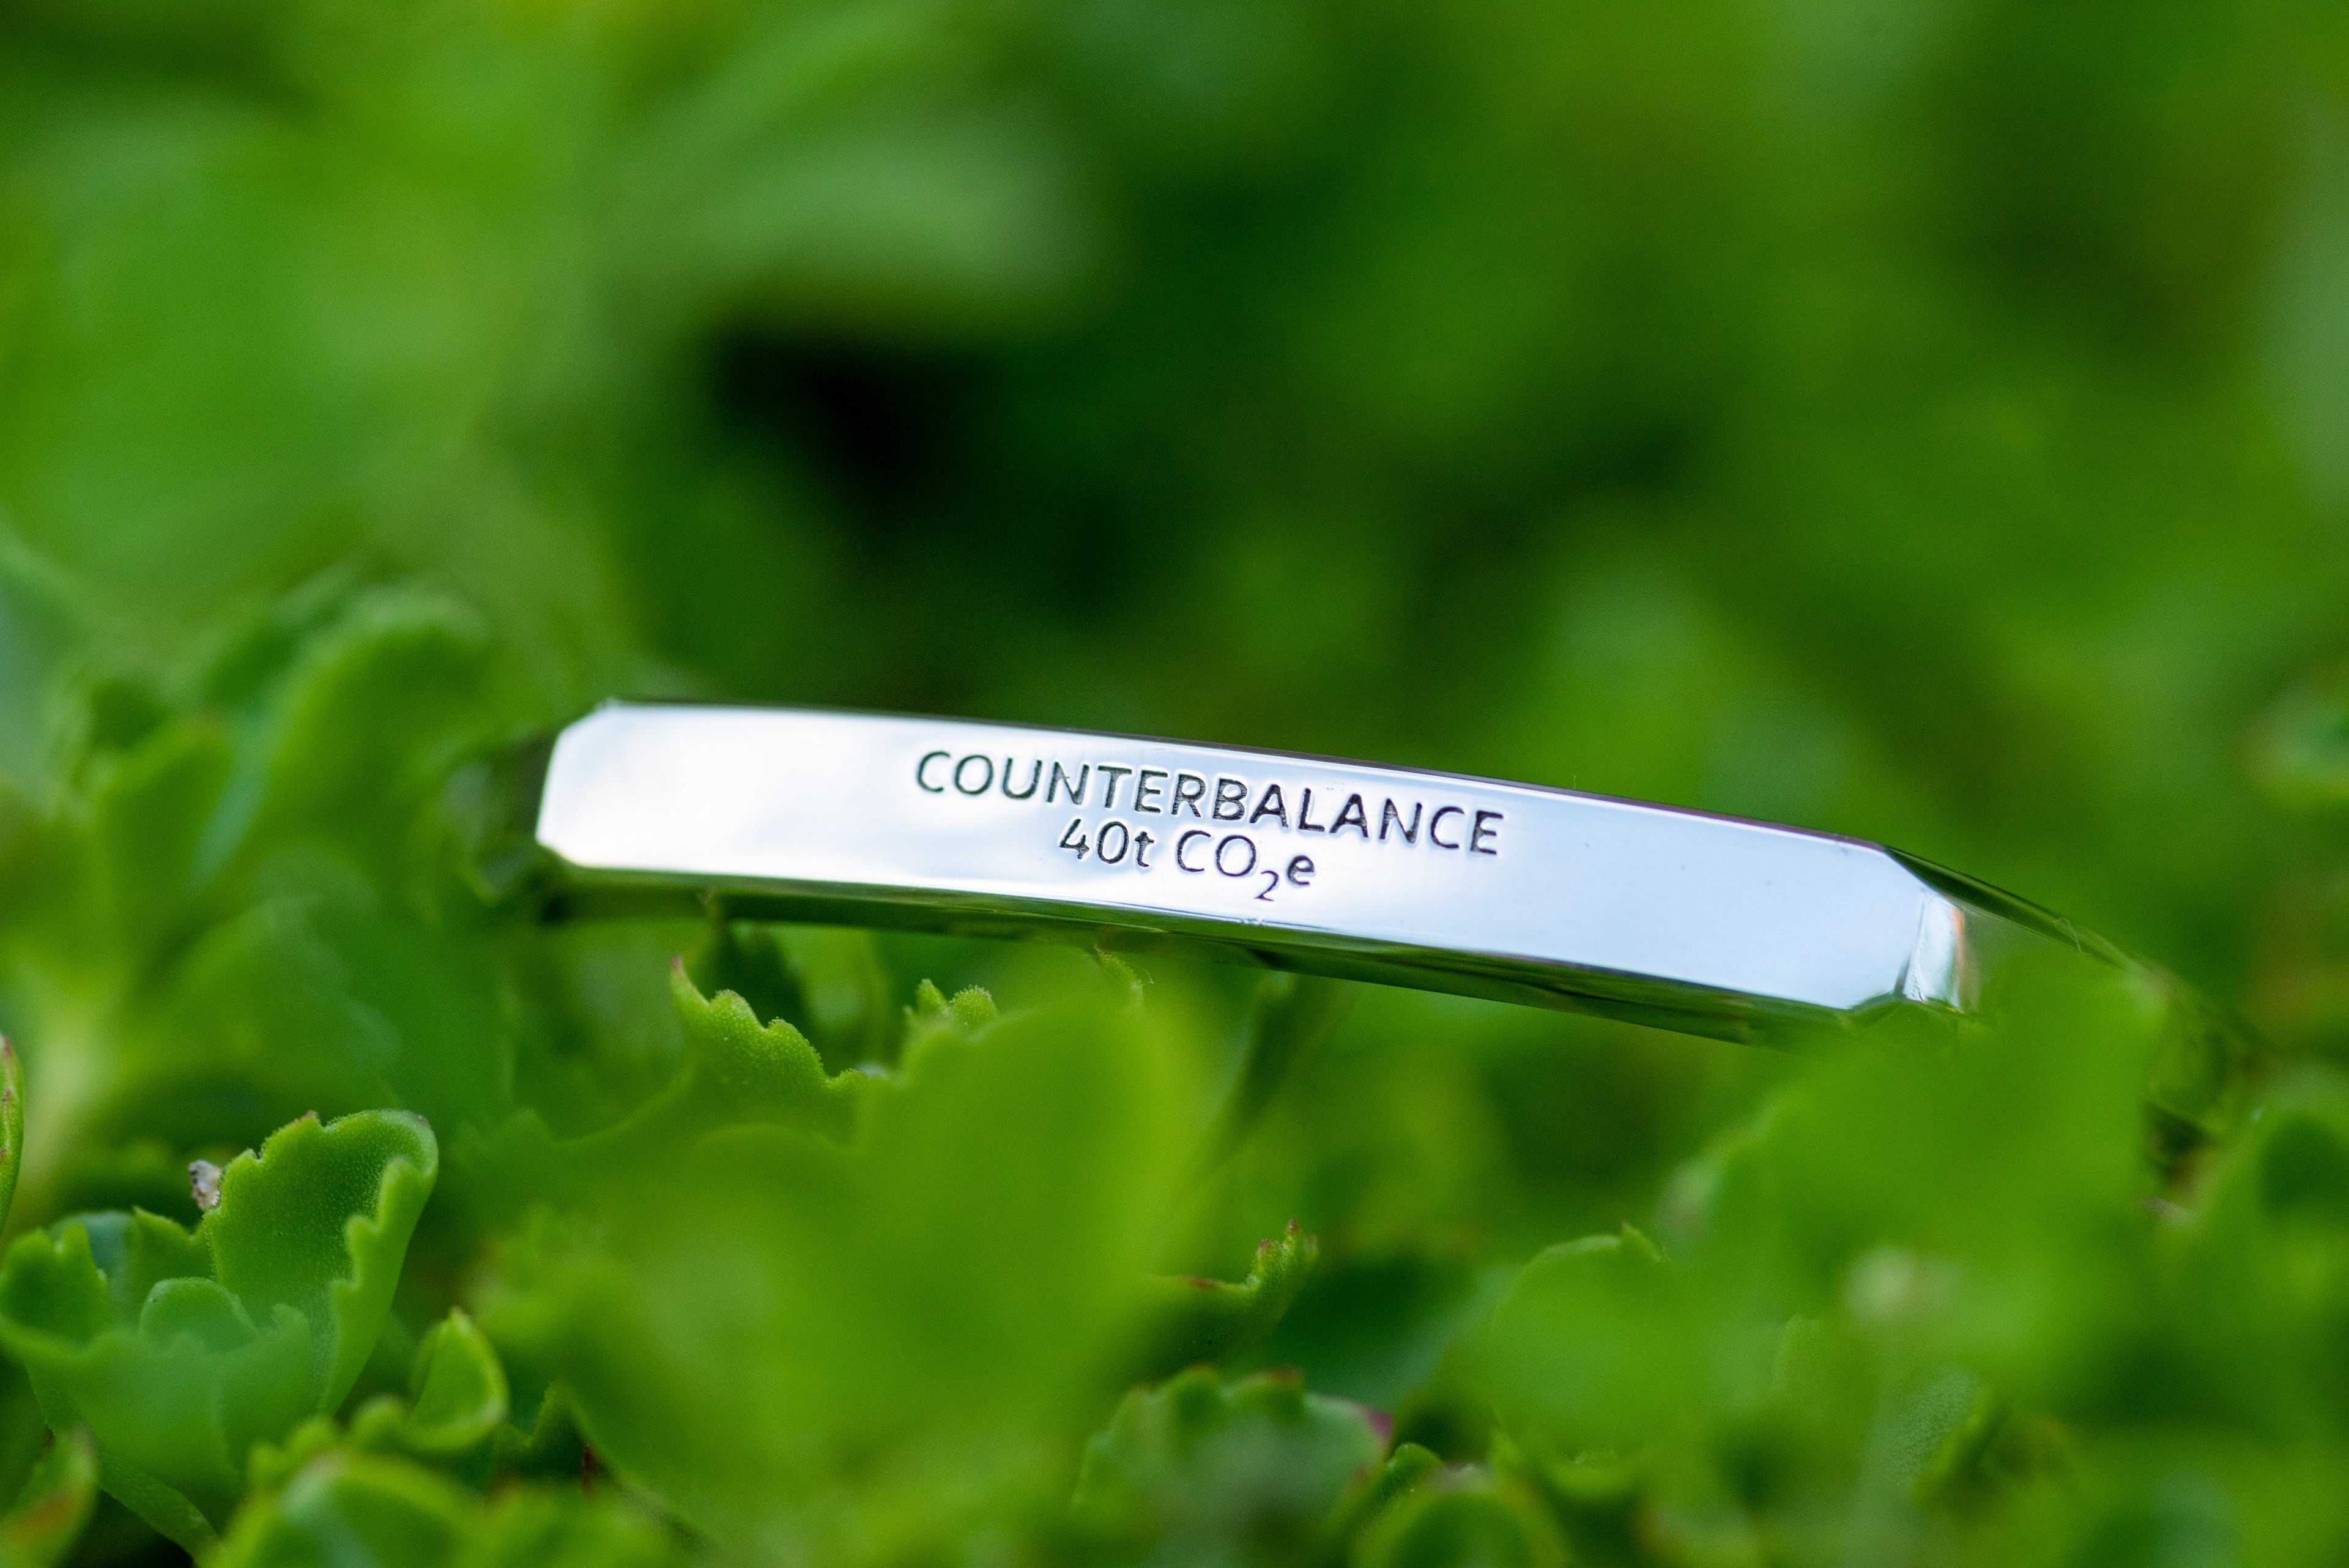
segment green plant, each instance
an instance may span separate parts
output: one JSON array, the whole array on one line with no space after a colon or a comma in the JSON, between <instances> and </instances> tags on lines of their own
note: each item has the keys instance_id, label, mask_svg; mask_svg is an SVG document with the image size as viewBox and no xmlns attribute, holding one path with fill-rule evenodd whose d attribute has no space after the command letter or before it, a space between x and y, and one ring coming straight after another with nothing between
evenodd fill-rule
<instances>
[{"instance_id":1,"label":"green plant","mask_svg":"<svg viewBox=\"0 0 2349 1568\"><path fill-rule=\"evenodd\" d=\"M1277 978L1237 990L1102 959L1026 978L1027 1007L922 984L898 1006L870 940L737 923L543 925L494 869L473 691L484 655L461 610L411 591L330 585L264 611L177 688L85 684L49 803L16 806L6 950L37 1028L29 1087L5 1092L21 1231L0 1264L0 1347L25 1373L13 1429L56 1434L10 1524L31 1554L122 1537L91 1491L212 1563L291 1563L343 1543L372 1562L916 1562L984 1552L1035 1562L1414 1564L1932 1559L2057 1562L2144 1551L2323 1556L2349 1529L2314 1478L2338 1460L2349 1402L2349 1092L2317 1067L2210 1078L2154 992L2051 987L1999 1029L1879 1031L1795 1059L1687 1044L1728 1069L1772 1068L1635 1210L1588 1240L1430 1243L1473 1191L1382 1186L1413 1158L1436 1172L1482 1138L1409 1045L1340 1050L1343 989ZM1293 1205L1237 1283L1158 1272L1266 1200ZM1338 1279L1297 1210L1342 1218ZM1480 1011L1426 1001L1415 1027L1442 1033Z\"/></svg>"},{"instance_id":2,"label":"green plant","mask_svg":"<svg viewBox=\"0 0 2349 1568\"><path fill-rule=\"evenodd\" d=\"M87 1428L96 1441L101 1485L150 1523L189 1548L208 1544L242 1494L251 1449L342 1404L379 1336L406 1245L437 1173L438 1150L421 1121L398 1113L370 1111L322 1127L311 1116L292 1124L218 1175L215 1204L192 1232L144 1210L78 1216L17 1240L0 1266L0 1343L28 1369L46 1419L55 1432Z\"/></svg>"},{"instance_id":3,"label":"green plant","mask_svg":"<svg viewBox=\"0 0 2349 1568\"><path fill-rule=\"evenodd\" d=\"M0 1560L501 1563L1634 1564L2334 1563L2348 1555L2349 1344L2349 694L2344 654L2349 39L2333 5L2142 0L905 0L168 5L33 0L0 11L0 1018L26 1078L0 1088ZM2260 1073L2216 1073L2151 993L2050 993L2017 1028L1826 1040L1775 1054L1458 1001L988 944L699 919L544 922L507 826L505 750L613 694L840 702L1268 744L1534 780L1877 836L2040 898L2187 974L2269 1042Z\"/></svg>"}]
</instances>

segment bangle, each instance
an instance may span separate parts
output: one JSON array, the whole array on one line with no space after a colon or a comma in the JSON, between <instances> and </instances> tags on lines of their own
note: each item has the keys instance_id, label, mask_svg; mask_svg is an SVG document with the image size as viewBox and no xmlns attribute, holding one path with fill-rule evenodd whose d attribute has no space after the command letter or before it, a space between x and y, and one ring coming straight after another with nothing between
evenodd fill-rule
<instances>
[{"instance_id":1,"label":"bangle","mask_svg":"<svg viewBox=\"0 0 2349 1568\"><path fill-rule=\"evenodd\" d=\"M804 709L610 703L568 727L554 742L533 806L535 848L553 862L556 912L633 908L689 893L742 916L998 937L1044 936L1587 1011L1678 1031L1741 1040L1902 1012L1980 1013L2002 972L2039 955L2167 979L2038 907L1899 852L1850 838L1535 785L1297 754L1029 726Z\"/></svg>"}]
</instances>

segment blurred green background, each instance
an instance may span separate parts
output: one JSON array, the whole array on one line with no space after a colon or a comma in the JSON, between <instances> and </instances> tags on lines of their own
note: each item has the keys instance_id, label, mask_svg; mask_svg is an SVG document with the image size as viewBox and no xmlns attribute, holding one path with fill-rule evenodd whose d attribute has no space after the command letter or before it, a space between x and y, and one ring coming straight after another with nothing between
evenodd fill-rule
<instances>
[{"instance_id":1,"label":"blurred green background","mask_svg":"<svg viewBox=\"0 0 2349 1568\"><path fill-rule=\"evenodd\" d=\"M422 1108L452 1152L526 1111L565 1137L609 1124L676 1067L666 956L805 1026L834 1069L895 1054L896 1011L922 978L1033 1006L1086 983L1081 957L936 940L647 929L523 931L464 888L460 764L615 694L820 702L1120 730L1379 759L1620 794L1882 839L2054 906L2184 975L2252 1023L2323 1107L2349 1014L2349 20L2313 0L771 0L23 1L0 18L0 1020L26 1055L32 1124L18 1227L95 1203L186 1204L178 1164L250 1145L303 1109ZM1118 1243L1126 1262L1235 1277L1292 1218L1320 1238L1311 1281L1255 1360L1390 1413L1448 1462L1492 1460L1496 1386L1565 1401L1500 1423L1564 1523L1522 1550L1674 1561L1857 1563L2080 1540L2093 1561L2321 1560L2349 1539L2276 1476L2337 1472L2349 1411L2329 1382L2349 1248L2325 1231L2270 1303L2231 1262L2157 1311L2143 1206L2199 1215L2219 1201L2132 1165L2138 1037L2106 1015L1940 1064L1936 1101L1840 1057L1825 1088L1802 1059L1449 1000L1367 991L1233 1155ZM1709 1414L1694 1459L1576 1485L1540 1465L1679 1449L1585 1429L1610 1397L1527 1371L1477 1385L1461 1349L1537 1249L1629 1222L1659 1235L1698 1306L1557 1307L1526 1345L1684 1326L1608 1365L1698 1362L1739 1323L1916 1299L1936 1248L2077 1310L1934 1353L2070 1433L2031 1454L2112 1440L2156 1480L2103 1547L2100 1469L2049 1502L2020 1458L1885 1524L1865 1500L1890 1393L1855 1393L1808 1438ZM1037 1534L976 1532L930 1478L843 1503L854 1526L680 1507L750 1557L945 1561ZM1884 1209L1702 1266L1663 1223L1734 1147L1791 1146L1756 1236L1881 1183ZM464 1299L523 1221L455 1157L409 1264L419 1315ZM1203 1082L1246 1049L1251 978L1152 965L1153 1003ZM1837 1525L1767 1526L1790 1493L1718 1480L1813 1445ZM1435 1517L1313 1549L1468 1563L1487 1524ZM1916 1521L1961 1492L2019 1534L1961 1549ZM1107 1406L1050 1396L1045 1493ZM2232 1352L2195 1341L2209 1290L2241 1312ZM1168 1526L1160 1561L1256 1561ZM1289 1461L1238 1462L1201 1494L1229 1499ZM2195 1469L2213 1432L2282 1447ZM1974 1189L1999 1228L1930 1218ZM1668 1380L1642 1407L1714 1407ZM2137 1261L2089 1265L2082 1233Z\"/></svg>"},{"instance_id":2,"label":"blurred green background","mask_svg":"<svg viewBox=\"0 0 2349 1568\"><path fill-rule=\"evenodd\" d=\"M2005 5L1851 0L1419 7L1314 4L212 5L178 14L42 0L7 19L0 486L13 534L90 593L110 646L169 660L224 610L341 563L459 592L501 639L501 694L518 720L543 721L618 691L813 701L1140 730L1492 772L1877 835L2040 897L2220 988L2298 1019L2299 987L2263 967L2312 854L2258 785L2299 784L2297 753L2260 768L2259 722L2339 655L2349 379L2341 30L2329 7L2286 4Z\"/></svg>"}]
</instances>

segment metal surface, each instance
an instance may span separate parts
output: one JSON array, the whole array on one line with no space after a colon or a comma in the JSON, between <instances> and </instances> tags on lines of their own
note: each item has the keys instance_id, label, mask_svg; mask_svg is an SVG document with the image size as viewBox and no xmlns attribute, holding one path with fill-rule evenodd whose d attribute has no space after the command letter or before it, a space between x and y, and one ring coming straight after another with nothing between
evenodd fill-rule
<instances>
[{"instance_id":1,"label":"metal surface","mask_svg":"<svg viewBox=\"0 0 2349 1568\"><path fill-rule=\"evenodd\" d=\"M1748 1038L1779 1023L1861 1019L1895 1007L1967 1012L2006 955L2034 947L2118 962L2116 954L2017 900L1869 843L1553 789L1304 756L1037 728L818 711L611 704L564 730L549 759L534 830L572 899L714 893L745 914L1001 936L1048 935L1594 1011L1694 1033Z\"/></svg>"}]
</instances>

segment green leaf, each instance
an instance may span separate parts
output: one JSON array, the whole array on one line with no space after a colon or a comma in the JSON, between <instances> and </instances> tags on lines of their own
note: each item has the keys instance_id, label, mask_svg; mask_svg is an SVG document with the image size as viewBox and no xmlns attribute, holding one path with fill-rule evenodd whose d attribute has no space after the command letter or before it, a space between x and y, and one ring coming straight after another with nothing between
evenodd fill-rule
<instances>
[{"instance_id":1,"label":"green leaf","mask_svg":"<svg viewBox=\"0 0 2349 1568\"><path fill-rule=\"evenodd\" d=\"M480 1506L468 1491L429 1470L398 1459L331 1450L307 1462L277 1494L241 1510L212 1563L214 1568L287 1568L340 1560L367 1563L372 1568L440 1568L455 1561Z\"/></svg>"},{"instance_id":2,"label":"green leaf","mask_svg":"<svg viewBox=\"0 0 2349 1568\"><path fill-rule=\"evenodd\" d=\"M979 987L966 987L949 999L935 983L926 979L917 984L915 1002L905 1011L905 1040L902 1049L908 1054L935 1034L946 1034L966 1037L995 1022L999 1012L990 994Z\"/></svg>"},{"instance_id":3,"label":"green leaf","mask_svg":"<svg viewBox=\"0 0 2349 1568\"><path fill-rule=\"evenodd\" d=\"M403 1437L411 1448L422 1452L454 1453L487 1439L506 1423L511 1405L504 1371L489 1341L461 1310L455 1309L429 1334L419 1349L412 1389L414 1401Z\"/></svg>"},{"instance_id":4,"label":"green leaf","mask_svg":"<svg viewBox=\"0 0 2349 1568\"><path fill-rule=\"evenodd\" d=\"M243 1447L291 1426L307 1412L306 1387L312 1362L306 1324L288 1309L258 1330L241 1304L209 1278L159 1279L128 1321L118 1317L107 1277L91 1253L94 1238L127 1273L141 1270L119 1245L119 1216L98 1216L20 1237L0 1266L0 1342L25 1366L53 1431L87 1424L98 1446L101 1486L163 1533L192 1550L205 1542L241 1491Z\"/></svg>"},{"instance_id":5,"label":"green leaf","mask_svg":"<svg viewBox=\"0 0 2349 1568\"><path fill-rule=\"evenodd\" d=\"M10 779L28 793L38 793L47 784L61 688L74 659L86 649L91 629L78 597L61 572L22 545L13 533L0 528L0 779Z\"/></svg>"},{"instance_id":6,"label":"green leaf","mask_svg":"<svg viewBox=\"0 0 2349 1568\"><path fill-rule=\"evenodd\" d=\"M319 1364L314 1387L315 1407L323 1412L337 1405L364 1364L385 1319L409 1236L431 1190L438 1169L438 1147L428 1124L411 1114L388 1110L360 1113L326 1125L305 1116L278 1130L256 1156L242 1155L222 1171L220 1203L201 1226L211 1246L216 1276L258 1320L285 1307L305 1318Z\"/></svg>"},{"instance_id":7,"label":"green leaf","mask_svg":"<svg viewBox=\"0 0 2349 1568\"><path fill-rule=\"evenodd\" d=\"M566 1568L668 1568L688 1561L688 1554L663 1523L626 1499L605 1496L581 1497L577 1492L540 1487L512 1487L500 1493L473 1528L458 1561L459 1568L535 1568L557 1563Z\"/></svg>"},{"instance_id":8,"label":"green leaf","mask_svg":"<svg viewBox=\"0 0 2349 1568\"><path fill-rule=\"evenodd\" d=\"M1193 1368L1156 1388L1133 1390L1122 1401L1107 1428L1089 1441L1071 1510L1077 1524L1122 1561L1173 1564L1198 1563L1270 1563L1300 1561L1340 1533L1351 1500L1376 1483L1387 1436L1360 1406L1307 1393L1294 1372L1263 1372L1226 1384L1208 1368Z\"/></svg>"},{"instance_id":9,"label":"green leaf","mask_svg":"<svg viewBox=\"0 0 2349 1568\"><path fill-rule=\"evenodd\" d=\"M579 1477L589 1456L565 1390L559 1385L544 1387L527 1414L527 1423L514 1418L498 1431L493 1441L492 1469L495 1475L564 1479ZM519 1399L513 1415L519 1418L524 1411Z\"/></svg>"},{"instance_id":10,"label":"green leaf","mask_svg":"<svg viewBox=\"0 0 2349 1568\"><path fill-rule=\"evenodd\" d=\"M189 1147L247 1142L255 1133L311 1108L331 1116L395 1102L416 1109L441 1126L494 1125L510 1105L505 1060L508 1023L489 958L471 938L419 923L381 895L347 859L305 853L273 863L270 893L202 928L176 950L169 972L142 1002L98 1120L101 1127L129 1124Z\"/></svg>"},{"instance_id":11,"label":"green leaf","mask_svg":"<svg viewBox=\"0 0 2349 1568\"><path fill-rule=\"evenodd\" d=\"M1617 1235L1594 1236L1548 1248L1527 1263L1495 1310L1482 1349L1485 1381L1502 1411L1552 1435L1565 1450L1627 1451L1646 1441L1687 1413L1693 1386L1682 1339L1688 1316L1684 1283L1643 1235L1627 1226Z\"/></svg>"},{"instance_id":12,"label":"green leaf","mask_svg":"<svg viewBox=\"0 0 2349 1568\"><path fill-rule=\"evenodd\" d=\"M509 1209L523 1195L576 1204L667 1165L714 1133L748 1124L802 1128L836 1139L850 1136L869 1096L885 1089L883 1082L856 1068L831 1075L809 1039L784 1019L761 1023L743 997L727 990L704 997L680 958L669 965L670 1001L682 1034L685 1065L667 1086L619 1123L578 1138L557 1141L534 1115L518 1115L489 1137L463 1147L476 1189L486 1189Z\"/></svg>"},{"instance_id":13,"label":"green leaf","mask_svg":"<svg viewBox=\"0 0 2349 1568\"><path fill-rule=\"evenodd\" d=\"M249 1451L339 1404L381 1329L407 1243L437 1169L437 1149L424 1123L401 1112L366 1112L326 1126L305 1116L231 1163L221 1178L221 1202L192 1232L143 1211L81 1216L20 1238L0 1265L0 1343L25 1364L52 1428L88 1425L95 1439L104 1489L191 1551L207 1541L241 1495Z\"/></svg>"},{"instance_id":14,"label":"green leaf","mask_svg":"<svg viewBox=\"0 0 2349 1568\"><path fill-rule=\"evenodd\" d=\"M672 991L685 1031L690 1074L688 1090L700 1104L723 1107L730 1118L803 1125L836 1135L846 1131L869 1077L854 1071L828 1076L815 1049L800 1031L781 1018L762 1025L741 996L726 991L706 999L694 986L681 961L672 965Z\"/></svg>"},{"instance_id":15,"label":"green leaf","mask_svg":"<svg viewBox=\"0 0 2349 1568\"><path fill-rule=\"evenodd\" d=\"M571 1411L571 1396L558 1384L538 1393L538 1402L529 1414L529 1425L508 1419L491 1446L491 1474L501 1476L529 1476L569 1481L587 1464L587 1438L581 1438L578 1418Z\"/></svg>"},{"instance_id":16,"label":"green leaf","mask_svg":"<svg viewBox=\"0 0 2349 1568\"><path fill-rule=\"evenodd\" d=\"M184 931L203 877L201 857L205 839L236 765L230 736L219 723L206 719L165 723L124 753L108 760L91 798L91 878L99 918L135 963L151 962L158 949Z\"/></svg>"},{"instance_id":17,"label":"green leaf","mask_svg":"<svg viewBox=\"0 0 2349 1568\"><path fill-rule=\"evenodd\" d=\"M1249 1276L1237 1283L1189 1276L1153 1278L1149 1286L1147 1323L1138 1360L1141 1377L1152 1380L1195 1363L1224 1360L1260 1344L1279 1323L1306 1284L1319 1255L1318 1238L1304 1234L1293 1220L1282 1235L1258 1243Z\"/></svg>"},{"instance_id":18,"label":"green leaf","mask_svg":"<svg viewBox=\"0 0 2349 1568\"><path fill-rule=\"evenodd\" d=\"M1352 1560L1362 1568L1564 1568L1568 1557L1566 1542L1538 1499L1510 1481L1479 1469L1428 1477L1402 1492L1363 1529Z\"/></svg>"},{"instance_id":19,"label":"green leaf","mask_svg":"<svg viewBox=\"0 0 2349 1568\"><path fill-rule=\"evenodd\" d=\"M936 1029L906 1054L903 1080L874 1086L844 1142L787 1125L747 1125L707 1136L669 1160L640 1165L579 1220L543 1223L510 1252L481 1320L510 1362L537 1366L566 1390L599 1459L740 1552L849 1561L869 1550L856 1539L863 1509L886 1509L906 1555L1000 1527L1052 1495L1056 1451L1129 1351L1149 1239L1172 1196L1189 1096L1168 1045L1137 1013L1092 1003ZM782 1048L731 1006L710 1017L736 1034L750 1063ZM906 1456L904 1466L866 1466L885 1443ZM806 1057L791 1081L813 1085Z\"/></svg>"},{"instance_id":20,"label":"green leaf","mask_svg":"<svg viewBox=\"0 0 2349 1568\"><path fill-rule=\"evenodd\" d=\"M0 1269L0 1327L41 1333L73 1345L84 1345L116 1321L107 1280L92 1259L90 1225L67 1221L48 1231L36 1231L16 1239Z\"/></svg>"},{"instance_id":21,"label":"green leaf","mask_svg":"<svg viewBox=\"0 0 2349 1568\"><path fill-rule=\"evenodd\" d=\"M426 1335L415 1353L409 1399L388 1395L369 1401L352 1420L351 1441L358 1449L403 1450L414 1456L448 1459L469 1454L512 1429L506 1425L511 1405L505 1371L493 1348L465 1313L455 1308Z\"/></svg>"},{"instance_id":22,"label":"green leaf","mask_svg":"<svg viewBox=\"0 0 2349 1568\"><path fill-rule=\"evenodd\" d=\"M280 1490L258 1496L241 1510L208 1568L308 1568L320 1563L367 1564L367 1568L661 1568L684 1562L684 1553L655 1521L625 1499L582 1496L578 1491L524 1486L507 1488L492 1502L410 1460L335 1449L310 1458Z\"/></svg>"},{"instance_id":23,"label":"green leaf","mask_svg":"<svg viewBox=\"0 0 2349 1568\"><path fill-rule=\"evenodd\" d=\"M86 1430L77 1428L55 1434L48 1450L28 1478L16 1502L0 1520L0 1568L50 1568L71 1553L90 1517L98 1488L98 1467L92 1442Z\"/></svg>"},{"instance_id":24,"label":"green leaf","mask_svg":"<svg viewBox=\"0 0 2349 1568\"><path fill-rule=\"evenodd\" d=\"M1378 1510L1440 1472L1443 1468L1441 1459L1432 1450L1415 1442L1399 1442L1362 1498L1362 1505L1368 1510Z\"/></svg>"},{"instance_id":25,"label":"green leaf","mask_svg":"<svg viewBox=\"0 0 2349 1568\"><path fill-rule=\"evenodd\" d=\"M245 1480L248 1497L283 1490L313 1459L343 1446L344 1433L331 1417L315 1416L303 1419L280 1441L256 1440L248 1457ZM367 1413L365 1408L359 1414L362 1421ZM396 1407L392 1412L395 1423L398 1413Z\"/></svg>"},{"instance_id":26,"label":"green leaf","mask_svg":"<svg viewBox=\"0 0 2349 1568\"><path fill-rule=\"evenodd\" d=\"M6 1036L0 1034L0 1224L5 1224L19 1179L24 1141L24 1089L22 1065Z\"/></svg>"},{"instance_id":27,"label":"green leaf","mask_svg":"<svg viewBox=\"0 0 2349 1568\"><path fill-rule=\"evenodd\" d=\"M742 996L758 1017L792 1019L804 1032L833 1071L895 1060L902 1039L902 1011L894 1004L888 976L870 932L849 929L783 926L728 919L715 905L709 934L688 965L697 989L705 996L730 990Z\"/></svg>"},{"instance_id":28,"label":"green leaf","mask_svg":"<svg viewBox=\"0 0 2349 1568\"><path fill-rule=\"evenodd\" d=\"M264 836L311 831L349 843L378 868L395 866L409 847L403 839L414 810L437 788L449 764L466 744L477 717L487 635L477 616L445 597L412 589L387 587L358 596L337 620L305 643L278 695L253 833Z\"/></svg>"}]
</instances>

